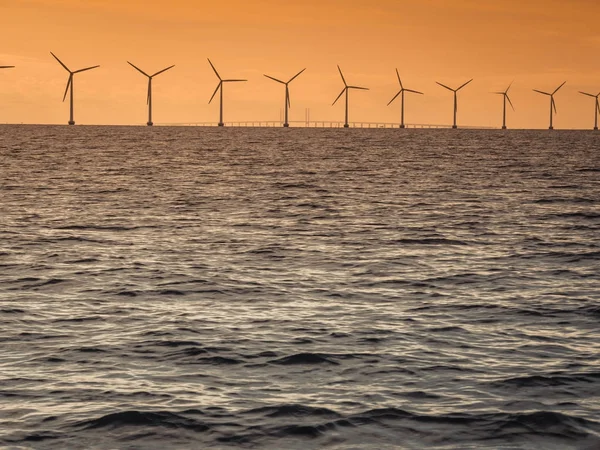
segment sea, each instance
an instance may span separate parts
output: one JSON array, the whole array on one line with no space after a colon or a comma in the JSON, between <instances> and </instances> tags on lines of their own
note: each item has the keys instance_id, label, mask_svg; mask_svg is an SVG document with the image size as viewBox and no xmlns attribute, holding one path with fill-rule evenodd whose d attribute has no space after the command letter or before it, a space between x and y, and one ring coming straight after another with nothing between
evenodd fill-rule
<instances>
[{"instance_id":1,"label":"sea","mask_svg":"<svg viewBox=\"0 0 600 450\"><path fill-rule=\"evenodd\" d=\"M432 129L372 129L60 126L0 125L0 448L5 449L493 449L600 449L600 133L591 131Z\"/></svg>"}]
</instances>

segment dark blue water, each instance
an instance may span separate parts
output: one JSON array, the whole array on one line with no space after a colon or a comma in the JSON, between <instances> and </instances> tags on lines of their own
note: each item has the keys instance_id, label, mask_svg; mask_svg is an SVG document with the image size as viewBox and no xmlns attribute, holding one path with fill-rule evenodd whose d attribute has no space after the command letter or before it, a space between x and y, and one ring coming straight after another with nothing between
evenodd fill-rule
<instances>
[{"instance_id":1,"label":"dark blue water","mask_svg":"<svg viewBox=\"0 0 600 450\"><path fill-rule=\"evenodd\" d=\"M19 449L177 449L182 448L373 449L598 449L600 443L600 133L544 131L258 129L0 126L0 446Z\"/></svg>"}]
</instances>

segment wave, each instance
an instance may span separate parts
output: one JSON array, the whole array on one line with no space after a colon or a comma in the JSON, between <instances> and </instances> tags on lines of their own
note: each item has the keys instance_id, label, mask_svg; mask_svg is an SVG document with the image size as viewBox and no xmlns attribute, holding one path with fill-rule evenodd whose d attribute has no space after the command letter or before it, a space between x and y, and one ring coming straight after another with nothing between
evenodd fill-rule
<instances>
[{"instance_id":1,"label":"wave","mask_svg":"<svg viewBox=\"0 0 600 450\"><path fill-rule=\"evenodd\" d=\"M274 440L285 439L316 439L334 433L343 438L345 429L353 429L352 436L377 436L372 443L375 447L387 439L392 439L395 443L404 436L413 436L417 434L432 436L446 445L457 445L468 442L473 443L494 440L505 440L513 445L520 440L531 443L531 439L564 439L581 442L591 439L597 439L600 423L575 416L551 411L481 413L477 414L457 413L434 415L419 414L393 407L372 409L353 414L345 415L328 408L296 404L282 404L255 408L230 414L224 409L186 410L181 412L128 410L104 415L97 418L80 421L71 426L76 429L109 431L126 428L151 430L160 428L173 429L203 434L203 439L209 439L213 442L245 443L256 446ZM383 435L379 430L387 430Z\"/></svg>"},{"instance_id":2,"label":"wave","mask_svg":"<svg viewBox=\"0 0 600 450\"><path fill-rule=\"evenodd\" d=\"M287 365L317 364L322 364L339 365L339 363L329 358L324 354L312 353L299 353L296 354L269 361L270 364Z\"/></svg>"},{"instance_id":3,"label":"wave","mask_svg":"<svg viewBox=\"0 0 600 450\"><path fill-rule=\"evenodd\" d=\"M134 410L108 414L98 418L79 422L74 426L86 429L95 429L102 428L111 429L129 426L160 427L191 430L191 431L202 432L210 430L210 426L197 420L174 413L165 411L153 412L145 412Z\"/></svg>"},{"instance_id":4,"label":"wave","mask_svg":"<svg viewBox=\"0 0 600 450\"><path fill-rule=\"evenodd\" d=\"M299 404L281 404L283 405L268 406L252 409L244 412L244 414L251 414L269 417L288 417L290 416L295 417L331 417L333 418L342 417L342 415L330 409L322 407L312 407Z\"/></svg>"},{"instance_id":5,"label":"wave","mask_svg":"<svg viewBox=\"0 0 600 450\"><path fill-rule=\"evenodd\" d=\"M543 375L535 375L509 378L492 382L493 385L500 386L510 385L518 387L539 387L562 386L578 383L596 383L600 382L600 372L591 372L587 373L574 373L572 374L558 373Z\"/></svg>"}]
</instances>

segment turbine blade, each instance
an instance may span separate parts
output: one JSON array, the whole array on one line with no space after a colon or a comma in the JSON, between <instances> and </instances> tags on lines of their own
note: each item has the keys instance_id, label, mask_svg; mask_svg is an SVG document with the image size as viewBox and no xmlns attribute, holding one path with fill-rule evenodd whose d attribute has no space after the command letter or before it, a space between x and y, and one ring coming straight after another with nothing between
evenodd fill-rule
<instances>
[{"instance_id":1,"label":"turbine blade","mask_svg":"<svg viewBox=\"0 0 600 450\"><path fill-rule=\"evenodd\" d=\"M349 88L345 87L338 96L333 103L332 106L336 104L336 103L339 99L346 91Z\"/></svg>"},{"instance_id":2,"label":"turbine blade","mask_svg":"<svg viewBox=\"0 0 600 450\"><path fill-rule=\"evenodd\" d=\"M600 112L600 101L599 103L598 98L596 98L596 104L599 114Z\"/></svg>"},{"instance_id":3,"label":"turbine blade","mask_svg":"<svg viewBox=\"0 0 600 450\"><path fill-rule=\"evenodd\" d=\"M275 78L265 74L263 75L268 78L277 82L285 85L286 83L283 81Z\"/></svg>"},{"instance_id":4,"label":"turbine blade","mask_svg":"<svg viewBox=\"0 0 600 450\"><path fill-rule=\"evenodd\" d=\"M129 64L141 73L147 77L151 78L150 77L150 75L149 75L139 68L130 62L128 61L127 60L128 64Z\"/></svg>"},{"instance_id":5,"label":"turbine blade","mask_svg":"<svg viewBox=\"0 0 600 450\"><path fill-rule=\"evenodd\" d=\"M223 81L220 81L217 86L208 103L210 104L220 88L222 88L222 85Z\"/></svg>"},{"instance_id":6,"label":"turbine blade","mask_svg":"<svg viewBox=\"0 0 600 450\"><path fill-rule=\"evenodd\" d=\"M286 86L286 95L287 99L288 107L291 108L291 102L290 98L289 89L287 85Z\"/></svg>"},{"instance_id":7,"label":"turbine blade","mask_svg":"<svg viewBox=\"0 0 600 450\"><path fill-rule=\"evenodd\" d=\"M515 109L511 101L509 96L507 95L509 94L504 94L510 105L514 112Z\"/></svg>"},{"instance_id":8,"label":"turbine blade","mask_svg":"<svg viewBox=\"0 0 600 450\"><path fill-rule=\"evenodd\" d=\"M150 77L154 77L174 67L176 65L172 65L155 73Z\"/></svg>"},{"instance_id":9,"label":"turbine blade","mask_svg":"<svg viewBox=\"0 0 600 450\"><path fill-rule=\"evenodd\" d=\"M68 77L68 82L66 86L65 92L63 98L63 102L65 101L67 94L72 83L73 75L74 74L70 74L69 79Z\"/></svg>"},{"instance_id":10,"label":"turbine blade","mask_svg":"<svg viewBox=\"0 0 600 450\"><path fill-rule=\"evenodd\" d=\"M249 80L244 79L225 79L227 80L222 80L222 82L245 82Z\"/></svg>"},{"instance_id":11,"label":"turbine blade","mask_svg":"<svg viewBox=\"0 0 600 450\"><path fill-rule=\"evenodd\" d=\"M14 68L16 66L0 66L0 69Z\"/></svg>"},{"instance_id":12,"label":"turbine blade","mask_svg":"<svg viewBox=\"0 0 600 450\"><path fill-rule=\"evenodd\" d=\"M436 81L437 84L449 90L454 92L454 89L451 88L443 84Z\"/></svg>"},{"instance_id":13,"label":"turbine blade","mask_svg":"<svg viewBox=\"0 0 600 450\"><path fill-rule=\"evenodd\" d=\"M581 94L595 98L598 96L596 96L585 92L579 91L580 94L581 92Z\"/></svg>"},{"instance_id":14,"label":"turbine blade","mask_svg":"<svg viewBox=\"0 0 600 450\"><path fill-rule=\"evenodd\" d=\"M71 73L70 69L68 69L68 68L54 53L50 52L53 57L60 63L62 67L70 73Z\"/></svg>"},{"instance_id":15,"label":"turbine blade","mask_svg":"<svg viewBox=\"0 0 600 450\"><path fill-rule=\"evenodd\" d=\"M457 87L456 91L462 90L461 89L473 81L473 79L472 79L468 81L462 85L458 88Z\"/></svg>"},{"instance_id":16,"label":"turbine blade","mask_svg":"<svg viewBox=\"0 0 600 450\"><path fill-rule=\"evenodd\" d=\"M402 88L400 89L404 89L401 79L400 75L399 74L398 70L396 67L396 72L400 87Z\"/></svg>"},{"instance_id":17,"label":"turbine blade","mask_svg":"<svg viewBox=\"0 0 600 450\"><path fill-rule=\"evenodd\" d=\"M365 90L369 90L369 88L362 87L356 86L347 86L348 89L352 89Z\"/></svg>"},{"instance_id":18,"label":"turbine blade","mask_svg":"<svg viewBox=\"0 0 600 450\"><path fill-rule=\"evenodd\" d=\"M556 88L552 94L554 94L566 84L566 81L564 81L560 86Z\"/></svg>"},{"instance_id":19,"label":"turbine blade","mask_svg":"<svg viewBox=\"0 0 600 450\"><path fill-rule=\"evenodd\" d=\"M305 68L303 69L291 78L287 83L290 83L301 74L307 69Z\"/></svg>"},{"instance_id":20,"label":"turbine blade","mask_svg":"<svg viewBox=\"0 0 600 450\"><path fill-rule=\"evenodd\" d=\"M101 66L97 65L95 66L89 67L72 72L74 73L78 73L86 71L100 67Z\"/></svg>"},{"instance_id":21,"label":"turbine blade","mask_svg":"<svg viewBox=\"0 0 600 450\"><path fill-rule=\"evenodd\" d=\"M537 89L533 89L533 91L534 91L541 94L551 96L552 94L538 90Z\"/></svg>"},{"instance_id":22,"label":"turbine blade","mask_svg":"<svg viewBox=\"0 0 600 450\"><path fill-rule=\"evenodd\" d=\"M347 84L340 67L339 65L337 66L342 79L345 86L347 87Z\"/></svg>"},{"instance_id":23,"label":"turbine blade","mask_svg":"<svg viewBox=\"0 0 600 450\"><path fill-rule=\"evenodd\" d=\"M388 106L401 94L402 90L401 91L397 91L399 92L388 102L387 106Z\"/></svg>"},{"instance_id":24,"label":"turbine blade","mask_svg":"<svg viewBox=\"0 0 600 450\"><path fill-rule=\"evenodd\" d=\"M407 92L408 92L424 95L424 93L419 91L408 89L403 89Z\"/></svg>"},{"instance_id":25,"label":"turbine blade","mask_svg":"<svg viewBox=\"0 0 600 450\"><path fill-rule=\"evenodd\" d=\"M511 87L514 82L515 81L511 81L511 82L507 88L504 93L507 94Z\"/></svg>"},{"instance_id":26,"label":"turbine blade","mask_svg":"<svg viewBox=\"0 0 600 450\"><path fill-rule=\"evenodd\" d=\"M148 83L147 100L147 104L150 104L151 92L151 79L150 77Z\"/></svg>"},{"instance_id":27,"label":"turbine blade","mask_svg":"<svg viewBox=\"0 0 600 450\"><path fill-rule=\"evenodd\" d=\"M555 115L557 112L557 110L555 102L553 96L551 96L551 107L555 108L554 109Z\"/></svg>"},{"instance_id":28,"label":"turbine blade","mask_svg":"<svg viewBox=\"0 0 600 450\"><path fill-rule=\"evenodd\" d=\"M209 63L210 64L212 68L219 80L222 80L219 74L213 64L209 58L207 58Z\"/></svg>"}]
</instances>

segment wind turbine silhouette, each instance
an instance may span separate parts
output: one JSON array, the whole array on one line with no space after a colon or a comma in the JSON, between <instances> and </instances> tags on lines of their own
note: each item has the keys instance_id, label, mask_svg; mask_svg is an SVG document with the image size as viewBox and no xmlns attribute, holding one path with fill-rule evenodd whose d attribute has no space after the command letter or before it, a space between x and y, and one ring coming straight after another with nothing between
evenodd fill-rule
<instances>
[{"instance_id":1,"label":"wind turbine silhouette","mask_svg":"<svg viewBox=\"0 0 600 450\"><path fill-rule=\"evenodd\" d=\"M145 72L133 64L131 62L127 61L130 65L142 74L148 78L148 91L147 95L148 113L148 119L147 126L153 126L152 117L152 79L156 76L174 67L174 64L153 74L149 75Z\"/></svg>"},{"instance_id":2,"label":"wind turbine silhouette","mask_svg":"<svg viewBox=\"0 0 600 450\"><path fill-rule=\"evenodd\" d=\"M599 103L600 92L596 95L591 94L580 91L578 91L582 94L590 97L595 98L595 109L594 107L595 113L594 130L598 130L598 114L600 111L600 101Z\"/></svg>"},{"instance_id":3,"label":"wind turbine silhouette","mask_svg":"<svg viewBox=\"0 0 600 450\"><path fill-rule=\"evenodd\" d=\"M81 69L75 71L71 71L54 53L50 52L52 56L56 59L65 70L69 72L69 76L65 92L63 98L63 102L65 101L67 94L70 89L70 119L68 123L70 125L75 125L74 116L74 74L80 73L86 71L99 67L99 65L94 66Z\"/></svg>"},{"instance_id":4,"label":"wind turbine silhouette","mask_svg":"<svg viewBox=\"0 0 600 450\"><path fill-rule=\"evenodd\" d=\"M214 66L211 61L207 58L209 63L219 80L219 82L215 90L208 103L210 104L218 91L220 90L220 116L218 126L222 127L224 126L223 117L223 84L229 82L244 82L248 80L242 79L222 79Z\"/></svg>"},{"instance_id":5,"label":"wind turbine silhouette","mask_svg":"<svg viewBox=\"0 0 600 450\"><path fill-rule=\"evenodd\" d=\"M399 74L397 68L396 71L400 87L400 91L393 97L387 105L388 107L401 93L401 121L400 128L405 128L404 119L404 103L405 97L404 93L409 92L424 95L423 93L418 91L404 88Z\"/></svg>"},{"instance_id":6,"label":"wind turbine silhouette","mask_svg":"<svg viewBox=\"0 0 600 450\"><path fill-rule=\"evenodd\" d=\"M550 97L550 120L549 129L552 130L553 128L553 109L555 114L557 112L554 97L558 90L562 88L566 82L566 81L559 86L551 93L544 92L539 90L533 89L536 92Z\"/></svg>"},{"instance_id":7,"label":"wind turbine silhouette","mask_svg":"<svg viewBox=\"0 0 600 450\"><path fill-rule=\"evenodd\" d=\"M14 68L16 66L0 66L0 69Z\"/></svg>"},{"instance_id":8,"label":"wind turbine silhouette","mask_svg":"<svg viewBox=\"0 0 600 450\"><path fill-rule=\"evenodd\" d=\"M441 86L453 92L454 96L454 109L453 124L452 128L455 129L457 128L457 92L459 91L471 82L474 80L472 79L471 79L456 89L453 89L441 83L437 82L436 83Z\"/></svg>"},{"instance_id":9,"label":"wind turbine silhouette","mask_svg":"<svg viewBox=\"0 0 600 450\"><path fill-rule=\"evenodd\" d=\"M348 118L348 104L349 96L348 94L350 89L369 90L368 88L355 86L351 86L347 85L346 81L340 68L338 64L338 69L345 87L344 88L333 103L332 106L336 104L340 97L345 93L345 120L344 127L347 128L349 127Z\"/></svg>"},{"instance_id":10,"label":"wind turbine silhouette","mask_svg":"<svg viewBox=\"0 0 600 450\"><path fill-rule=\"evenodd\" d=\"M289 91L289 84L302 73L307 69L303 69L286 82L265 74L263 75L266 77L277 82L285 85L285 118L284 122L283 127L289 127L288 118L288 110L291 106Z\"/></svg>"},{"instance_id":11,"label":"wind turbine silhouette","mask_svg":"<svg viewBox=\"0 0 600 450\"><path fill-rule=\"evenodd\" d=\"M508 92L512 85L512 81L505 91L501 92L495 92L495 94L502 95L503 95L503 122L502 129L507 129L506 124L506 102L508 101L514 112L514 107L508 95Z\"/></svg>"}]
</instances>

